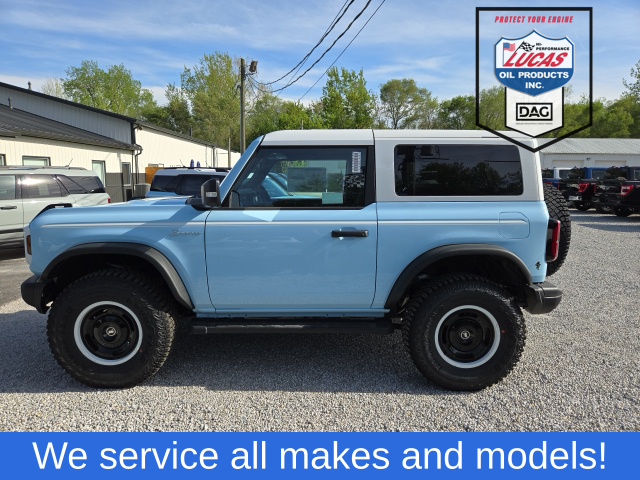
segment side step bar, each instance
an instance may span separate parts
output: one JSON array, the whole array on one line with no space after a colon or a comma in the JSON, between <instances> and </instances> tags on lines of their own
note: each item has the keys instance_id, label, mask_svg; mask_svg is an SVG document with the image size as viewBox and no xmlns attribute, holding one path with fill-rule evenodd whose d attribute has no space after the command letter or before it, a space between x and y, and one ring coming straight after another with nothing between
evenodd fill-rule
<instances>
[{"instance_id":1,"label":"side step bar","mask_svg":"<svg viewBox=\"0 0 640 480\"><path fill-rule=\"evenodd\" d=\"M359 333L382 334L392 333L396 327L390 319L360 319L356 320L342 319L329 319L325 318L317 319L248 319L241 319L209 320L198 319L191 323L191 334L251 333Z\"/></svg>"}]
</instances>

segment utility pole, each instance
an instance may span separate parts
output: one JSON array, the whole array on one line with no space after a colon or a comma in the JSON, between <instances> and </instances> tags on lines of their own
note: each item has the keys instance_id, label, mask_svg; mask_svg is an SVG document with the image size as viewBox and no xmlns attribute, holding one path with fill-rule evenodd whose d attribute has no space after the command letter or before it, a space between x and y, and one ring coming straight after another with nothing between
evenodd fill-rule
<instances>
[{"instance_id":1,"label":"utility pole","mask_svg":"<svg viewBox=\"0 0 640 480\"><path fill-rule=\"evenodd\" d=\"M241 153L244 153L246 144L245 133L245 80L247 76L257 74L257 67L258 61L252 60L248 71L247 73L245 59L241 57L240 62L240 97L241 107L240 130Z\"/></svg>"},{"instance_id":2,"label":"utility pole","mask_svg":"<svg viewBox=\"0 0 640 480\"><path fill-rule=\"evenodd\" d=\"M241 146L240 144L241 153L244 153L245 149L245 79L246 75L245 64L245 59L241 57L240 62L240 95L241 109L240 128Z\"/></svg>"}]
</instances>

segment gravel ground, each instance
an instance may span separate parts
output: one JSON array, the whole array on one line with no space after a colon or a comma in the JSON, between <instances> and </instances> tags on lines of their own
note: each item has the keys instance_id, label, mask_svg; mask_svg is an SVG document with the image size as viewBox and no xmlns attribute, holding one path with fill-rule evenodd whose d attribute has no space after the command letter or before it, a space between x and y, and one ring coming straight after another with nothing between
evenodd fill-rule
<instances>
[{"instance_id":1,"label":"gravel ground","mask_svg":"<svg viewBox=\"0 0 640 480\"><path fill-rule=\"evenodd\" d=\"M392 336L354 335L237 335L183 338L162 370L142 386L122 391L95 391L73 381L56 364L46 344L45 318L17 299L0 307L0 430L89 431L283 431L421 431L640 430L640 215L625 219L591 213L573 213L573 241L567 263L553 279L566 293L560 306L553 314L528 318L528 339L523 358L512 374L496 386L477 393L453 393L433 386L416 371L404 350L399 333Z\"/></svg>"}]
</instances>

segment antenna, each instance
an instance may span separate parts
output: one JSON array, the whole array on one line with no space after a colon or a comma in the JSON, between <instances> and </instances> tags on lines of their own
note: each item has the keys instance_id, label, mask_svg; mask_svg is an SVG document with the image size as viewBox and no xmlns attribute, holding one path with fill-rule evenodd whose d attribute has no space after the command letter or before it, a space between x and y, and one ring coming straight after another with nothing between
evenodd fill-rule
<instances>
[{"instance_id":1,"label":"antenna","mask_svg":"<svg viewBox=\"0 0 640 480\"><path fill-rule=\"evenodd\" d=\"M68 168L70 166L73 161L73 159L72 157L70 161L66 166Z\"/></svg>"}]
</instances>

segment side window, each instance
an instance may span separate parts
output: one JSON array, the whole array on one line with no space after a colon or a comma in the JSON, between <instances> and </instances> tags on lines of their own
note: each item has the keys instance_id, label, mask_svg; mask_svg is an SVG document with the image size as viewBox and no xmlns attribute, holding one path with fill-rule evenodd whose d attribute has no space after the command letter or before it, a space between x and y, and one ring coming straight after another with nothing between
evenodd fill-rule
<instances>
[{"instance_id":1,"label":"side window","mask_svg":"<svg viewBox=\"0 0 640 480\"><path fill-rule=\"evenodd\" d=\"M105 193L105 190L100 180L97 176L73 176L57 175L57 179L62 183L69 193L74 194L99 193Z\"/></svg>"},{"instance_id":2,"label":"side window","mask_svg":"<svg viewBox=\"0 0 640 480\"><path fill-rule=\"evenodd\" d=\"M54 179L52 175L24 175L21 182L23 198L31 198L35 199L40 198L44 198L61 197L66 195L66 192L63 193L62 189L59 183Z\"/></svg>"},{"instance_id":3,"label":"side window","mask_svg":"<svg viewBox=\"0 0 640 480\"><path fill-rule=\"evenodd\" d=\"M15 175L0 175L0 200L12 200L16 198L16 179Z\"/></svg>"},{"instance_id":4,"label":"side window","mask_svg":"<svg viewBox=\"0 0 640 480\"><path fill-rule=\"evenodd\" d=\"M96 173L103 185L106 184L106 168L105 161L99 161L93 160L92 163L92 170Z\"/></svg>"},{"instance_id":5,"label":"side window","mask_svg":"<svg viewBox=\"0 0 640 480\"><path fill-rule=\"evenodd\" d=\"M360 208L365 205L365 194L367 151L366 147L299 147L293 148L271 147L262 147L256 154L249 165L237 180L231 193L231 207L248 207L281 208L293 207L304 208L330 208L343 207Z\"/></svg>"},{"instance_id":6,"label":"side window","mask_svg":"<svg viewBox=\"0 0 640 480\"><path fill-rule=\"evenodd\" d=\"M394 161L396 194L400 196L480 196L521 195L523 191L522 171L518 147L509 145L459 145L451 144L421 145L399 145L395 147Z\"/></svg>"},{"instance_id":7,"label":"side window","mask_svg":"<svg viewBox=\"0 0 640 480\"><path fill-rule=\"evenodd\" d=\"M179 181L181 178L181 176L155 175L152 182L150 189L151 191L164 192L175 192Z\"/></svg>"},{"instance_id":8,"label":"side window","mask_svg":"<svg viewBox=\"0 0 640 480\"><path fill-rule=\"evenodd\" d=\"M542 178L545 179L553 179L553 174L554 176L553 169L547 168L546 169L542 169Z\"/></svg>"}]
</instances>

